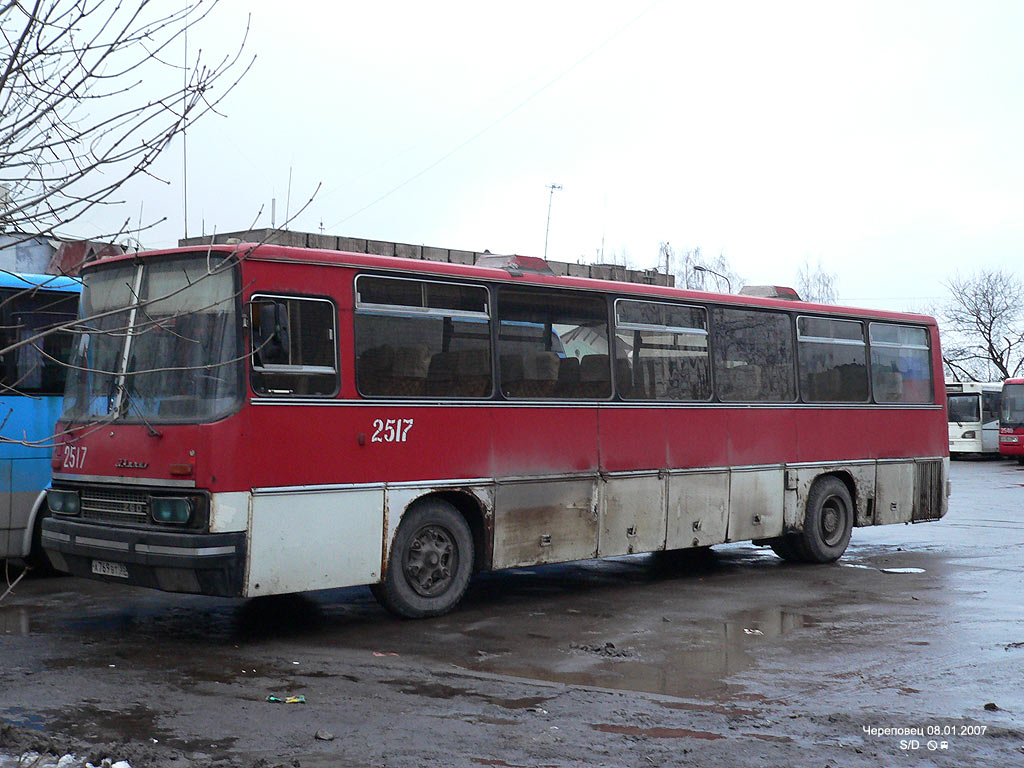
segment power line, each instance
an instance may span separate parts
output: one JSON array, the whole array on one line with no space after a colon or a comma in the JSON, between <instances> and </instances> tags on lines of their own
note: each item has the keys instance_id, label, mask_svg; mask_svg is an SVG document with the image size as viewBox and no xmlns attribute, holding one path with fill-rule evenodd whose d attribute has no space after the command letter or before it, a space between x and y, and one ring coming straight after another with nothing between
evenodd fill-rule
<instances>
[{"instance_id":1,"label":"power line","mask_svg":"<svg viewBox=\"0 0 1024 768\"><path fill-rule=\"evenodd\" d=\"M438 159L364 206L330 226L333 229L359 215L432 170L465 147L521 109L542 93L558 82L621 35L626 30L660 4L663 0L656 0L635 17L620 27L611 35L549 81L534 91L520 102L449 151Z\"/></svg>"}]
</instances>

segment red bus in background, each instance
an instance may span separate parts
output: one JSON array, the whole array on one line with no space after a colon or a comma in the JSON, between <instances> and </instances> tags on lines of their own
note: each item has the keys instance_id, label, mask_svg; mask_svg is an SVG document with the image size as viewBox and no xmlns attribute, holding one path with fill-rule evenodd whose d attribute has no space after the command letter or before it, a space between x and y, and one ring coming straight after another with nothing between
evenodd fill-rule
<instances>
[{"instance_id":1,"label":"red bus in background","mask_svg":"<svg viewBox=\"0 0 1024 768\"><path fill-rule=\"evenodd\" d=\"M1024 464L1024 378L1011 378L1003 381L1002 398L999 426L999 451L1002 456L1016 459L1018 463Z\"/></svg>"},{"instance_id":2,"label":"red bus in background","mask_svg":"<svg viewBox=\"0 0 1024 768\"><path fill-rule=\"evenodd\" d=\"M267 245L244 244L161 251L99 261L85 268L79 335L65 399L43 540L54 565L77 575L171 591L245 597L368 584L385 607L407 617L438 615L458 603L474 571L755 540L789 560L829 562L843 555L853 527L939 519L947 512L948 443L938 330L930 317L532 273L514 260L502 269Z\"/></svg>"}]
</instances>

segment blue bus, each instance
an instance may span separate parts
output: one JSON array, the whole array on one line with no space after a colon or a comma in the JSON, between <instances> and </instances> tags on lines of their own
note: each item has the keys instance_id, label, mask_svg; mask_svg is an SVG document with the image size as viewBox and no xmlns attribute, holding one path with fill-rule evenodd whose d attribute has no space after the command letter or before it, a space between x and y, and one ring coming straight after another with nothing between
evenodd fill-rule
<instances>
[{"instance_id":1,"label":"blue bus","mask_svg":"<svg viewBox=\"0 0 1024 768\"><path fill-rule=\"evenodd\" d=\"M53 427L60 413L66 373L64 365L71 351L73 335L70 331L56 331L34 342L0 354L0 559L22 558L32 565L45 566L46 560L39 545L39 524L46 507L41 492L50 482ZM0 351L76 317L81 284L77 278L0 272Z\"/></svg>"}]
</instances>

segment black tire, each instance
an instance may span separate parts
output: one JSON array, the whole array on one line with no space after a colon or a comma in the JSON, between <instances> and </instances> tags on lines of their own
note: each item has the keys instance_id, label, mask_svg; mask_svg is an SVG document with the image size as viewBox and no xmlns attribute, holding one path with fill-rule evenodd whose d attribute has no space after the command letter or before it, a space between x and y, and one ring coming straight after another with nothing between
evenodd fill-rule
<instances>
[{"instance_id":1,"label":"black tire","mask_svg":"<svg viewBox=\"0 0 1024 768\"><path fill-rule=\"evenodd\" d=\"M797 541L798 535L790 534L785 534L767 542L775 554L782 559L791 562L802 562L806 559L799 550Z\"/></svg>"},{"instance_id":2,"label":"black tire","mask_svg":"<svg viewBox=\"0 0 1024 768\"><path fill-rule=\"evenodd\" d=\"M375 597L388 611L405 618L421 618L441 615L448 612L460 601L468 587L473 570L474 552L472 532L462 515L450 504L440 499L431 499L418 503L407 512L397 530L390 553L388 568L381 582L370 587Z\"/></svg>"},{"instance_id":3,"label":"black tire","mask_svg":"<svg viewBox=\"0 0 1024 768\"><path fill-rule=\"evenodd\" d=\"M803 528L795 542L795 548L807 562L823 563L834 562L845 552L851 537L854 519L854 505L848 488L842 481L832 475L818 479L813 485L808 496Z\"/></svg>"},{"instance_id":4,"label":"black tire","mask_svg":"<svg viewBox=\"0 0 1024 768\"><path fill-rule=\"evenodd\" d=\"M1024 456L1018 456L1017 455L1016 460L1019 465L1024 465Z\"/></svg>"}]
</instances>

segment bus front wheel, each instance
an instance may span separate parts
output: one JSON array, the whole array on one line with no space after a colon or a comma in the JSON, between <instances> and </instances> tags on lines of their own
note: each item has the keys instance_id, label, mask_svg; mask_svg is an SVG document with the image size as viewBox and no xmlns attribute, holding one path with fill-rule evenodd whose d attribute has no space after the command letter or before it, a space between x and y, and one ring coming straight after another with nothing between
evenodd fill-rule
<instances>
[{"instance_id":1,"label":"bus front wheel","mask_svg":"<svg viewBox=\"0 0 1024 768\"><path fill-rule=\"evenodd\" d=\"M407 618L423 618L447 613L461 600L468 586L473 569L474 554L472 533L465 519L451 504L439 499L429 499L416 504L407 512L398 528L391 549L387 569L381 582L370 587L374 596L386 609L399 616Z\"/></svg>"}]
</instances>

